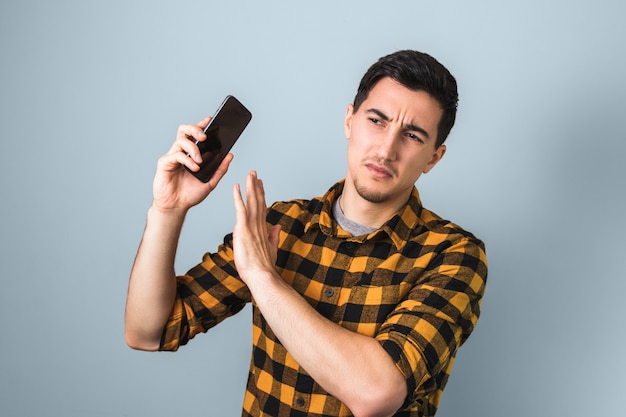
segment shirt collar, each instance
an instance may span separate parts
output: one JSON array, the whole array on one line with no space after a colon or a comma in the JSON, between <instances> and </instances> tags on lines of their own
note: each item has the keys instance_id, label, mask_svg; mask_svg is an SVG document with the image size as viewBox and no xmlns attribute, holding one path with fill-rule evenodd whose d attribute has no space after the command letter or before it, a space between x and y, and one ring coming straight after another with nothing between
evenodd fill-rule
<instances>
[{"instance_id":1,"label":"shirt collar","mask_svg":"<svg viewBox=\"0 0 626 417\"><path fill-rule=\"evenodd\" d=\"M363 237L354 239L363 241L377 238L380 234L384 234L392 240L397 249L401 249L409 239L414 228L416 228L421 221L420 216L422 212L422 205L417 188L414 186L406 205L397 212L393 217L377 230ZM332 208L335 201L341 194L343 190L345 180L341 180L332 186L323 196L318 199L319 203L316 208L310 220L305 226L305 232L316 225L325 235L341 238L353 238L350 234L339 227L332 217Z\"/></svg>"}]
</instances>

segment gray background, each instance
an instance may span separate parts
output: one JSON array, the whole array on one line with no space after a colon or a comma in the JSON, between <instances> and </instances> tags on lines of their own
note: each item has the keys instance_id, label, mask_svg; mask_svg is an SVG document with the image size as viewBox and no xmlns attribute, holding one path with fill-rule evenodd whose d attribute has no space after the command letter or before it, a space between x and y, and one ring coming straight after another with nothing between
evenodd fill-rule
<instances>
[{"instance_id":1,"label":"gray background","mask_svg":"<svg viewBox=\"0 0 626 417\"><path fill-rule=\"evenodd\" d=\"M249 308L175 354L134 352L124 345L123 318L127 279L151 199L151 182L157 158L169 148L178 124L197 121L214 111L226 94L235 94L254 111L254 120L235 149L236 158L221 187L188 216L176 265L180 273L197 263L205 250L213 250L234 224L230 187L253 168L264 178L270 201L319 195L345 174L344 112L365 69L380 56L404 47L427 51L442 61L459 79L461 110L443 161L418 183L426 206L466 227L487 242L490 274L481 322L459 355L438 416L625 416L624 273L626 113L624 1L326 1L306 2L248 1L111 1L3 1L0 6L0 127L0 257L0 416L230 416L239 415L250 350Z\"/></svg>"}]
</instances>

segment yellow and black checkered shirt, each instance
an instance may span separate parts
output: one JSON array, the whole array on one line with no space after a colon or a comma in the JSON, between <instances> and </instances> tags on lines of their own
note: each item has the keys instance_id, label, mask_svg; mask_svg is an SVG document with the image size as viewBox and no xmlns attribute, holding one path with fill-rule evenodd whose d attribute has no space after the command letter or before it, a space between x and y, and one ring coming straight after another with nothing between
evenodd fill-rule
<instances>
[{"instance_id":1,"label":"yellow and black checkered shirt","mask_svg":"<svg viewBox=\"0 0 626 417\"><path fill-rule=\"evenodd\" d=\"M395 416L433 416L452 368L457 349L468 337L477 323L487 275L487 263L483 243L471 234L422 207L417 190L414 189L407 205L379 229L367 235L353 237L339 227L332 217L332 204L344 188L341 181L320 198L276 203L268 210L267 223L282 225L276 268L283 279L291 285L322 315L345 328L375 338L390 355L406 379L409 394L403 407ZM253 303L253 350L242 416L347 416L352 415L345 405L322 389L294 360L276 337L255 305L246 286L239 278L233 262L232 235L227 235L217 253L204 255L203 262L178 279L177 299L161 340L161 350L175 350L193 337L239 311L249 302Z\"/></svg>"}]
</instances>

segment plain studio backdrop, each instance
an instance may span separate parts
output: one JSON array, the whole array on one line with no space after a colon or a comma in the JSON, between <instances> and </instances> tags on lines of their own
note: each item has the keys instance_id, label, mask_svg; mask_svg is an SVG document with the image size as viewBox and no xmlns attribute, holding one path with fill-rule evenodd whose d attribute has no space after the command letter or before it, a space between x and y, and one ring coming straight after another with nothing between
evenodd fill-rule
<instances>
[{"instance_id":1,"label":"plain studio backdrop","mask_svg":"<svg viewBox=\"0 0 626 417\"><path fill-rule=\"evenodd\" d=\"M157 158L169 149L179 123L194 123L213 112L228 93L239 97L255 116L234 150L235 160L219 189L187 216L176 263L179 274L199 262L204 251L214 250L235 222L230 188L254 168L264 180L270 201L318 196L346 173L343 116L367 67L384 54L407 48L429 52L447 66L458 80L460 93L459 119L448 140L448 152L440 164L417 182L425 206L469 229L486 242L490 271L481 321L458 356L438 416L625 416L626 328L624 324L626 203L625 187L626 7L624 1L291 1L3 1L0 7L0 179L2 202L0 206L0 416L234 416L240 413L250 354L250 307L175 353L132 352L123 341L123 318L128 276L151 201L151 184Z\"/></svg>"}]
</instances>

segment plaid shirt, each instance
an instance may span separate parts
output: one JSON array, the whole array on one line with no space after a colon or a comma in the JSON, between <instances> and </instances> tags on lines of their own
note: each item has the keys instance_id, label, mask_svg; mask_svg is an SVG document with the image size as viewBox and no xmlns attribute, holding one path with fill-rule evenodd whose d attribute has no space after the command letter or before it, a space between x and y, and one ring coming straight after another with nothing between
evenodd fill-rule
<instances>
[{"instance_id":1,"label":"plaid shirt","mask_svg":"<svg viewBox=\"0 0 626 417\"><path fill-rule=\"evenodd\" d=\"M353 237L338 226L331 216L333 203L344 187L341 181L320 198L276 203L268 210L267 223L282 225L278 253L277 268L282 278L292 286L322 315L345 328L375 338L390 355L406 379L409 394L403 407L395 416L433 416L452 368L457 349L468 337L477 323L487 275L487 265L483 243L471 234L422 207L417 190L414 189L407 205L379 229L367 235ZM255 304L248 289L238 277L233 261L232 236L227 235L217 253L204 255L203 262L178 279L177 299L161 340L161 350L175 350L197 334L205 331L243 308L246 303L253 302L253 350L242 416L347 416L351 414L345 405L322 389L294 360L276 337Z\"/></svg>"}]
</instances>

